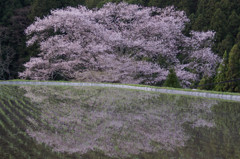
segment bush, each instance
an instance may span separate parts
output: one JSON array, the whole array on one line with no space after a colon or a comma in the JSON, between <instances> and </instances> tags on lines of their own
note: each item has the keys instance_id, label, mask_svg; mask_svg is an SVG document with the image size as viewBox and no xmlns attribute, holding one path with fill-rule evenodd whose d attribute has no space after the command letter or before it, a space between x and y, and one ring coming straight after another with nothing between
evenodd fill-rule
<instances>
[{"instance_id":1,"label":"bush","mask_svg":"<svg viewBox=\"0 0 240 159\"><path fill-rule=\"evenodd\" d=\"M169 73L167 77L166 81L165 81L163 86L167 87L180 88L181 88L181 86L177 76L174 69L170 69Z\"/></svg>"}]
</instances>

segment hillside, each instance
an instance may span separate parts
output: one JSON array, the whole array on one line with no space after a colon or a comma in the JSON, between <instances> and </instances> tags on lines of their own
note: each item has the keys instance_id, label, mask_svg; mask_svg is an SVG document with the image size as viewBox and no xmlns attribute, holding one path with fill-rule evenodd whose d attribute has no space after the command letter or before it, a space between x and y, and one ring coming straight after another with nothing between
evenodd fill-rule
<instances>
[{"instance_id":1,"label":"hillside","mask_svg":"<svg viewBox=\"0 0 240 159\"><path fill-rule=\"evenodd\" d=\"M143 158L148 159L157 158L161 158L165 159L178 157L187 159L196 158L213 158L217 157L234 159L239 156L239 123L238 125L240 107L239 102L233 102L175 95L159 94L161 93L116 88L57 86L30 86L24 85L14 86L0 85L0 157L4 159L47 158L58 158L111 159L120 158L124 159L137 158Z\"/></svg>"}]
</instances>

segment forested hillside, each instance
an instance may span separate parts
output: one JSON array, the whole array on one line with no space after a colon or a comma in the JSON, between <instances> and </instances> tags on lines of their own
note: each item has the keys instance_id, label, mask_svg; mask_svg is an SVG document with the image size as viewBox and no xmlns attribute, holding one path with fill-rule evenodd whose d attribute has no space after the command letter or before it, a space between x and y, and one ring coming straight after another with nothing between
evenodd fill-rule
<instances>
[{"instance_id":1,"label":"forested hillside","mask_svg":"<svg viewBox=\"0 0 240 159\"><path fill-rule=\"evenodd\" d=\"M153 6L162 8L173 4L178 10L184 10L190 20L183 33L188 36L190 30L203 31L214 30L216 33L213 46L212 47L213 52L223 58L223 61L218 68L216 76L212 77L203 76L200 84L213 83L218 83L224 81L240 78L240 5L239 0L167 0L126 0L126 2L133 4L137 4L145 6ZM0 0L0 79L11 79L18 78L18 72L24 71L23 64L29 61L30 57L37 56L39 48L37 45L33 45L27 48L25 44L27 40L24 31L35 19L36 16L42 18L50 13L50 10L58 8L62 8L69 6L85 5L89 8L101 7L108 2L121 2L121 0L40 0ZM220 91L240 91L240 82L228 83L201 87L204 89L212 89ZM199 83L194 83L198 85Z\"/></svg>"}]
</instances>

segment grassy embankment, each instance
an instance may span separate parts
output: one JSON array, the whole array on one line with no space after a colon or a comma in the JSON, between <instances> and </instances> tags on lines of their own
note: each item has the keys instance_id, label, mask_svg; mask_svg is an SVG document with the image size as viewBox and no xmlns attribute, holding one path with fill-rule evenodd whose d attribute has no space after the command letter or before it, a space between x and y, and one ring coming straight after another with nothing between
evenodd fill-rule
<instances>
[{"instance_id":1,"label":"grassy embankment","mask_svg":"<svg viewBox=\"0 0 240 159\"><path fill-rule=\"evenodd\" d=\"M211 91L195 89L188 89L178 88L164 87L152 86L148 85L134 84L129 84L113 83L104 83L102 84L107 84L122 85L126 85L140 87L147 87L151 88L164 89L175 90L184 91L197 92L201 92L217 94L230 95L240 95L240 93L226 92ZM14 80L7 80L10 81L15 81L32 82L57 82L74 83L93 83L91 82L87 82L71 81L45 81L29 80L16 79Z\"/></svg>"},{"instance_id":2,"label":"grassy embankment","mask_svg":"<svg viewBox=\"0 0 240 159\"><path fill-rule=\"evenodd\" d=\"M133 144L130 150L123 143L132 143L132 141L148 144L158 133L161 129L162 134L176 134L175 130L183 130L182 127L177 128L171 126L180 126L185 123L196 124L205 120L207 125L214 123L212 118L213 116L210 110L212 106L219 109L225 106L233 106L230 108L239 108L239 102L221 101L222 106L215 106L216 102L215 100L190 97L179 95L172 95L160 94L156 92L147 92L135 90L128 91L127 89L91 87L84 87L84 89L78 87L60 86L12 86L0 85L0 158L3 159L50 158L48 159L62 158L107 159L111 158L98 151L85 154L84 155L55 152L50 147L42 143L56 142L55 137L59 139L60 143L55 143L51 146L68 150L69 144L73 146L76 141L78 146L87 141L92 141L94 146L100 146L101 150L106 150L106 154L123 154L122 152L130 151L137 152L138 149L142 149L139 143ZM168 158L173 157L174 153L163 150L155 154L149 154L148 158ZM180 147L176 150L184 158L192 158L188 151ZM120 142L120 147L101 147L101 145L110 145L100 143L108 140L109 135L110 136L112 144L116 145ZM172 141L167 141L168 137L162 136L158 136L162 144L156 146L168 146ZM183 132L177 133L184 136L176 136L174 143L181 143L186 142ZM95 132L105 132L98 135L105 137L101 140L93 140ZM133 135L130 139L128 136L118 136L118 133ZM43 141L40 145L36 140ZM214 134L223 131L217 131L212 133ZM121 127L122 122L126 127ZM140 129L142 134L137 134ZM153 123L163 123L156 125ZM140 137L136 141L135 137ZM133 85L136 86L146 86L142 85ZM195 146L186 146L190 148ZM208 130L205 125L204 129ZM30 138L29 131L32 135ZM85 151L84 148L79 150ZM144 137L144 133L148 134ZM82 142L86 137L86 141ZM195 152L195 149L190 152ZM88 146L87 144L82 146Z\"/></svg>"}]
</instances>

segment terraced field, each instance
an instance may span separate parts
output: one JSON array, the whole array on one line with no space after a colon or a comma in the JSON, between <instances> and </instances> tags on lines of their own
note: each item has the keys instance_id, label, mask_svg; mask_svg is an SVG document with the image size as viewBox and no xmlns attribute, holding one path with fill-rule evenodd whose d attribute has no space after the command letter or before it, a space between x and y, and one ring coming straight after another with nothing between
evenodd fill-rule
<instances>
[{"instance_id":1,"label":"terraced field","mask_svg":"<svg viewBox=\"0 0 240 159\"><path fill-rule=\"evenodd\" d=\"M0 158L3 159L59 159L75 158L82 159L111 159L116 158L133 159L155 159L159 158L166 159L189 159L193 158L200 159L218 159L222 158L233 159L240 158L240 102L234 102L192 97L176 95L168 95L155 92L150 92L113 88L88 87L46 86L12 86L0 85Z\"/></svg>"},{"instance_id":2,"label":"terraced field","mask_svg":"<svg viewBox=\"0 0 240 159\"><path fill-rule=\"evenodd\" d=\"M40 109L32 105L27 98L23 96L24 92L20 91L17 87L7 86L1 86L0 89L0 148L0 158L2 159L19 158L23 159L32 158L42 158L43 154L49 158L65 158L57 153L52 152L50 148L43 144L38 144L28 135L26 131L26 127L30 127L35 128L33 124L27 120L30 118L35 119L38 123L44 125L42 126L47 126L39 120L39 113Z\"/></svg>"}]
</instances>

